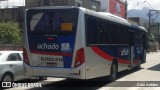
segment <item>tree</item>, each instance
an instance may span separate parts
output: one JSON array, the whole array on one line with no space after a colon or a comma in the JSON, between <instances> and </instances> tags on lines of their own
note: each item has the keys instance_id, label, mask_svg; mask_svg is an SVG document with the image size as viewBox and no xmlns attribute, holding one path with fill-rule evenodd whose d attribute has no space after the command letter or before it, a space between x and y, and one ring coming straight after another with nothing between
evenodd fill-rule
<instances>
[{"instance_id":1,"label":"tree","mask_svg":"<svg viewBox=\"0 0 160 90\"><path fill-rule=\"evenodd\" d=\"M22 42L22 34L20 32L20 28L18 27L18 23L10 21L6 22L0 22L0 43L3 44L21 44Z\"/></svg>"}]
</instances>

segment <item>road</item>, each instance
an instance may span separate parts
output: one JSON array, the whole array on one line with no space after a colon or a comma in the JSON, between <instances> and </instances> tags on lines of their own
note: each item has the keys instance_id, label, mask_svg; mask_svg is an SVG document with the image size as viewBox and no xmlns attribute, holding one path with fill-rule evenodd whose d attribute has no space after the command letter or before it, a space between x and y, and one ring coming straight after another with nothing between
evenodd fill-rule
<instances>
[{"instance_id":1,"label":"road","mask_svg":"<svg viewBox=\"0 0 160 90\"><path fill-rule=\"evenodd\" d=\"M147 60L145 64L142 64L141 68L140 70L136 70L128 71L128 70L118 73L119 77L118 78L115 82L106 82L105 83L104 78L95 79L86 81L69 81L64 78L53 78L49 77L48 80L42 81L34 81L32 82L40 83L42 84L42 88L10 88L6 90L21 90L25 89L32 90L53 90L83 90L81 89L86 90L160 90L160 52L155 52L157 53L151 53L147 54Z\"/></svg>"}]
</instances>

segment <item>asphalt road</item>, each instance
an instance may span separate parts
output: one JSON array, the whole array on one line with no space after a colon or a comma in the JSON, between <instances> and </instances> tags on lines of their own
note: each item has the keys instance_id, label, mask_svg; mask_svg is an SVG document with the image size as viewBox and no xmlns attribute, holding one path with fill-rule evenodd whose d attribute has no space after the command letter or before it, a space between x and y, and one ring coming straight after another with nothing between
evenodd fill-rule
<instances>
[{"instance_id":1,"label":"asphalt road","mask_svg":"<svg viewBox=\"0 0 160 90\"><path fill-rule=\"evenodd\" d=\"M42 81L33 80L32 83L39 83L43 86L40 88L27 88L29 87L23 88L8 88L7 90L44 90L160 90L160 52L155 52L157 53L151 53L147 54L147 61L144 65L143 63L140 70L134 70L128 71L128 70L118 73L118 79L114 82L104 81L105 79L104 77L96 79L88 80L86 81L68 80L64 78L53 78L49 77L48 80Z\"/></svg>"}]
</instances>

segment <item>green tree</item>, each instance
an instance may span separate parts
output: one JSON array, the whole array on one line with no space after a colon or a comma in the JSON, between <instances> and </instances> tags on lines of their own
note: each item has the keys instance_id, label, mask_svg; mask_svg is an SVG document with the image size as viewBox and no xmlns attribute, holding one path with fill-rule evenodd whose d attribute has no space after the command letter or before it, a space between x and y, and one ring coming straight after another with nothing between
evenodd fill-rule
<instances>
[{"instance_id":1,"label":"green tree","mask_svg":"<svg viewBox=\"0 0 160 90\"><path fill-rule=\"evenodd\" d=\"M0 43L3 44L21 44L22 42L22 34L20 32L20 28L18 27L18 23L10 21L6 22L0 22Z\"/></svg>"}]
</instances>

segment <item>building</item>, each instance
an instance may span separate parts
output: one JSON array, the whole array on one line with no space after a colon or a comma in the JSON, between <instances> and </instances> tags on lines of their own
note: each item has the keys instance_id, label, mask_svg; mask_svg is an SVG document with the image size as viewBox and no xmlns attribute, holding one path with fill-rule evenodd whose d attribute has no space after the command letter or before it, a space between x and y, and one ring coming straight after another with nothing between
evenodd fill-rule
<instances>
[{"instance_id":1,"label":"building","mask_svg":"<svg viewBox=\"0 0 160 90\"><path fill-rule=\"evenodd\" d=\"M129 17L128 20L130 23L134 24L145 27L145 28L148 32L148 23L149 21L145 19L138 17Z\"/></svg>"},{"instance_id":2,"label":"building","mask_svg":"<svg viewBox=\"0 0 160 90\"><path fill-rule=\"evenodd\" d=\"M91 10L98 11L100 11L100 6L101 6L99 1L93 0L25 0L25 6L10 8L6 8L0 9L0 21L12 21L10 20L19 21L23 21L24 19L24 10L27 8L35 7L46 6L79 6L87 8Z\"/></svg>"},{"instance_id":3,"label":"building","mask_svg":"<svg viewBox=\"0 0 160 90\"><path fill-rule=\"evenodd\" d=\"M93 0L26 0L25 3L27 8L33 7L48 6L78 6L87 8L91 10L100 11L100 6L101 6L99 1Z\"/></svg>"},{"instance_id":4,"label":"building","mask_svg":"<svg viewBox=\"0 0 160 90\"><path fill-rule=\"evenodd\" d=\"M91 10L98 11L100 11L100 6L101 6L99 1L93 0L25 0L25 6L10 8L6 8L0 9L0 21L16 21L20 23L20 27L22 28L24 24L23 25L24 17L24 10L27 8L35 7L46 6L79 6L87 8Z\"/></svg>"},{"instance_id":5,"label":"building","mask_svg":"<svg viewBox=\"0 0 160 90\"><path fill-rule=\"evenodd\" d=\"M126 2L123 0L97 0L101 2L101 11L104 12L108 12L123 18L126 18L127 16L126 12L127 14L126 10L127 12Z\"/></svg>"}]
</instances>

